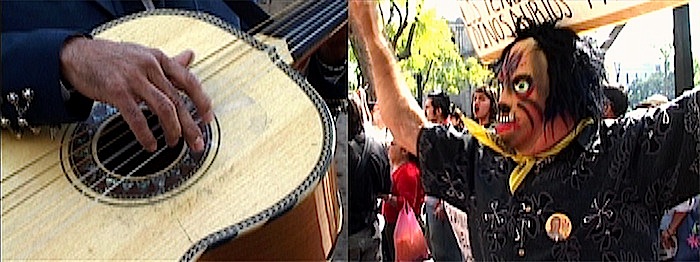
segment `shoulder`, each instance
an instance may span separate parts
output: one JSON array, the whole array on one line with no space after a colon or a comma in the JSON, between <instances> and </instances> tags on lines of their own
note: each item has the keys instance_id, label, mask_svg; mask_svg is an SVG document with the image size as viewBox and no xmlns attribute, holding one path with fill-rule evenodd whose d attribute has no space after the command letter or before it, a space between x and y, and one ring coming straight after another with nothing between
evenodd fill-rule
<instances>
[{"instance_id":1,"label":"shoulder","mask_svg":"<svg viewBox=\"0 0 700 262\"><path fill-rule=\"evenodd\" d=\"M419 142L426 140L462 140L470 138L468 132L463 132L456 130L453 126L449 125L431 125L433 124L422 127L419 136Z\"/></svg>"},{"instance_id":2,"label":"shoulder","mask_svg":"<svg viewBox=\"0 0 700 262\"><path fill-rule=\"evenodd\" d=\"M417 164L413 162L408 162L405 164L404 165L407 171L413 174L416 174L420 172L420 170Z\"/></svg>"},{"instance_id":3,"label":"shoulder","mask_svg":"<svg viewBox=\"0 0 700 262\"><path fill-rule=\"evenodd\" d=\"M420 170L419 170L417 165L411 162L406 162L396 169L396 174L398 179L403 181L414 180L418 179L419 178Z\"/></svg>"},{"instance_id":4,"label":"shoulder","mask_svg":"<svg viewBox=\"0 0 700 262\"><path fill-rule=\"evenodd\" d=\"M466 151L468 146L476 144L471 142L474 137L467 132L460 132L455 129L448 126L428 126L421 129L419 136L418 147L418 157L422 158L426 155L433 155L438 154L444 156L453 156L457 154L461 154Z\"/></svg>"}]
</instances>

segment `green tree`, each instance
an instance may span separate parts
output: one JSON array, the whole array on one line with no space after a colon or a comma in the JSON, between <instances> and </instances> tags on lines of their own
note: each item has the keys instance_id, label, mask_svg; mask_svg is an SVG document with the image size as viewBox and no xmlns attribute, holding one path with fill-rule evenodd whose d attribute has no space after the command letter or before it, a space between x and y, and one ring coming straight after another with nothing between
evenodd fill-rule
<instances>
[{"instance_id":1,"label":"green tree","mask_svg":"<svg viewBox=\"0 0 700 262\"><path fill-rule=\"evenodd\" d=\"M383 26L385 35L393 47L406 81L413 94L417 96L417 90L422 89L424 93L439 88L444 91L455 94L469 85L483 85L492 77L492 73L475 58L463 59L458 52L456 44L452 40L453 36L446 20L437 16L435 9L423 9L423 0L390 0L381 2L379 11ZM362 61L351 48L349 52L353 70L356 74L352 79L350 86L353 89L368 82L361 76L360 71L369 65L362 66Z\"/></svg>"},{"instance_id":2,"label":"green tree","mask_svg":"<svg viewBox=\"0 0 700 262\"><path fill-rule=\"evenodd\" d=\"M674 50L673 46L670 44L659 49L662 63L656 71L644 78L636 79L630 84L629 89L628 96L630 107L633 108L638 105L644 100L654 94L661 94L671 99L676 97L675 82L675 72L671 68L671 62L673 58ZM693 80L694 86L700 85L700 63L697 57L693 59Z\"/></svg>"},{"instance_id":3,"label":"green tree","mask_svg":"<svg viewBox=\"0 0 700 262\"><path fill-rule=\"evenodd\" d=\"M662 63L657 69L657 70L644 78L640 78L633 80L629 87L628 98L631 109L638 105L647 98L655 94L660 94L670 98L668 99L675 97L675 76L674 72L670 67L674 50L672 44L659 49Z\"/></svg>"}]
</instances>

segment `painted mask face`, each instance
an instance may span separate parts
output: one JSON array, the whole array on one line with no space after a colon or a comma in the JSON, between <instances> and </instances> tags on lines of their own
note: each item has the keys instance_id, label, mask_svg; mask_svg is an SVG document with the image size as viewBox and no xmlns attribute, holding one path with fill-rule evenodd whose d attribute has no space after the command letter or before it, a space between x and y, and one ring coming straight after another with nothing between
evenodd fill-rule
<instances>
[{"instance_id":1,"label":"painted mask face","mask_svg":"<svg viewBox=\"0 0 700 262\"><path fill-rule=\"evenodd\" d=\"M549 79L547 73L548 64L544 53L538 49L536 41L531 37L518 42L513 46L502 65L498 78L501 88L501 93L499 101L499 111L497 118L496 132L508 146L517 150L521 150L532 146L537 137L544 135L544 122L545 102L549 93Z\"/></svg>"},{"instance_id":2,"label":"painted mask face","mask_svg":"<svg viewBox=\"0 0 700 262\"><path fill-rule=\"evenodd\" d=\"M475 92L472 99L473 99L473 112L475 117L479 119L481 119L488 118L490 113L490 104L491 102L489 98L484 93L480 92Z\"/></svg>"}]
</instances>

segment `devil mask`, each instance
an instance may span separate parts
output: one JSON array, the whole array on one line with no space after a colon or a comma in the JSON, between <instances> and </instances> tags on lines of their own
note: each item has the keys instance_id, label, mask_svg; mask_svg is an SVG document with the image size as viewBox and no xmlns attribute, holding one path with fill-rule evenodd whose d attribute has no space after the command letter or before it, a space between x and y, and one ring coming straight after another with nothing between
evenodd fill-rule
<instances>
[{"instance_id":1,"label":"devil mask","mask_svg":"<svg viewBox=\"0 0 700 262\"><path fill-rule=\"evenodd\" d=\"M496 131L506 145L516 149L526 147L540 137L545 137L553 131L553 121L559 117L568 128L584 118L600 119L602 104L602 84L604 80L603 63L600 54L591 40L579 38L573 31L563 28L555 28L553 24L549 23L519 30L515 41L505 48L496 68L501 92L498 107Z\"/></svg>"}]
</instances>

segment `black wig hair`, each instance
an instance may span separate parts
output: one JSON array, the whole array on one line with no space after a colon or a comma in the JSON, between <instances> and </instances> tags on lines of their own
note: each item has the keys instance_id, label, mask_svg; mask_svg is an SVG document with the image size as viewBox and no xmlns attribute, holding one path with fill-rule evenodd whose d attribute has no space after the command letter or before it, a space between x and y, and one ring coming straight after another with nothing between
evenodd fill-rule
<instances>
[{"instance_id":1,"label":"black wig hair","mask_svg":"<svg viewBox=\"0 0 700 262\"><path fill-rule=\"evenodd\" d=\"M427 97L431 99L431 104L435 109L439 108L442 112L441 114L443 118L447 119L451 111L450 110L450 98L445 94L441 92L439 93L435 93L427 95L429 96Z\"/></svg>"},{"instance_id":2,"label":"black wig hair","mask_svg":"<svg viewBox=\"0 0 700 262\"><path fill-rule=\"evenodd\" d=\"M544 53L548 64L547 72L549 80L550 93L545 102L545 110L544 114L545 124L553 119L558 114L567 113L575 123L588 116L598 121L602 116L602 108L603 96L602 89L605 78L605 72L602 53L594 44L592 39L578 37L574 31L568 28L555 27L555 22L548 22L537 24L532 21L525 21L528 26L521 26L516 28L516 39L504 49L499 60L496 65L496 69L500 71L503 63L508 57L509 52L517 42L531 37L536 41L538 49ZM523 25L523 21L519 21L517 25Z\"/></svg>"},{"instance_id":3,"label":"black wig hair","mask_svg":"<svg viewBox=\"0 0 700 262\"><path fill-rule=\"evenodd\" d=\"M475 93L483 93L488 98L490 102L489 109L489 123L491 123L495 122L498 112L498 102L495 97L494 93L484 87L479 87L474 90L471 97L473 103ZM473 104L472 106L471 113L471 118L476 121L478 121L474 112Z\"/></svg>"}]
</instances>

